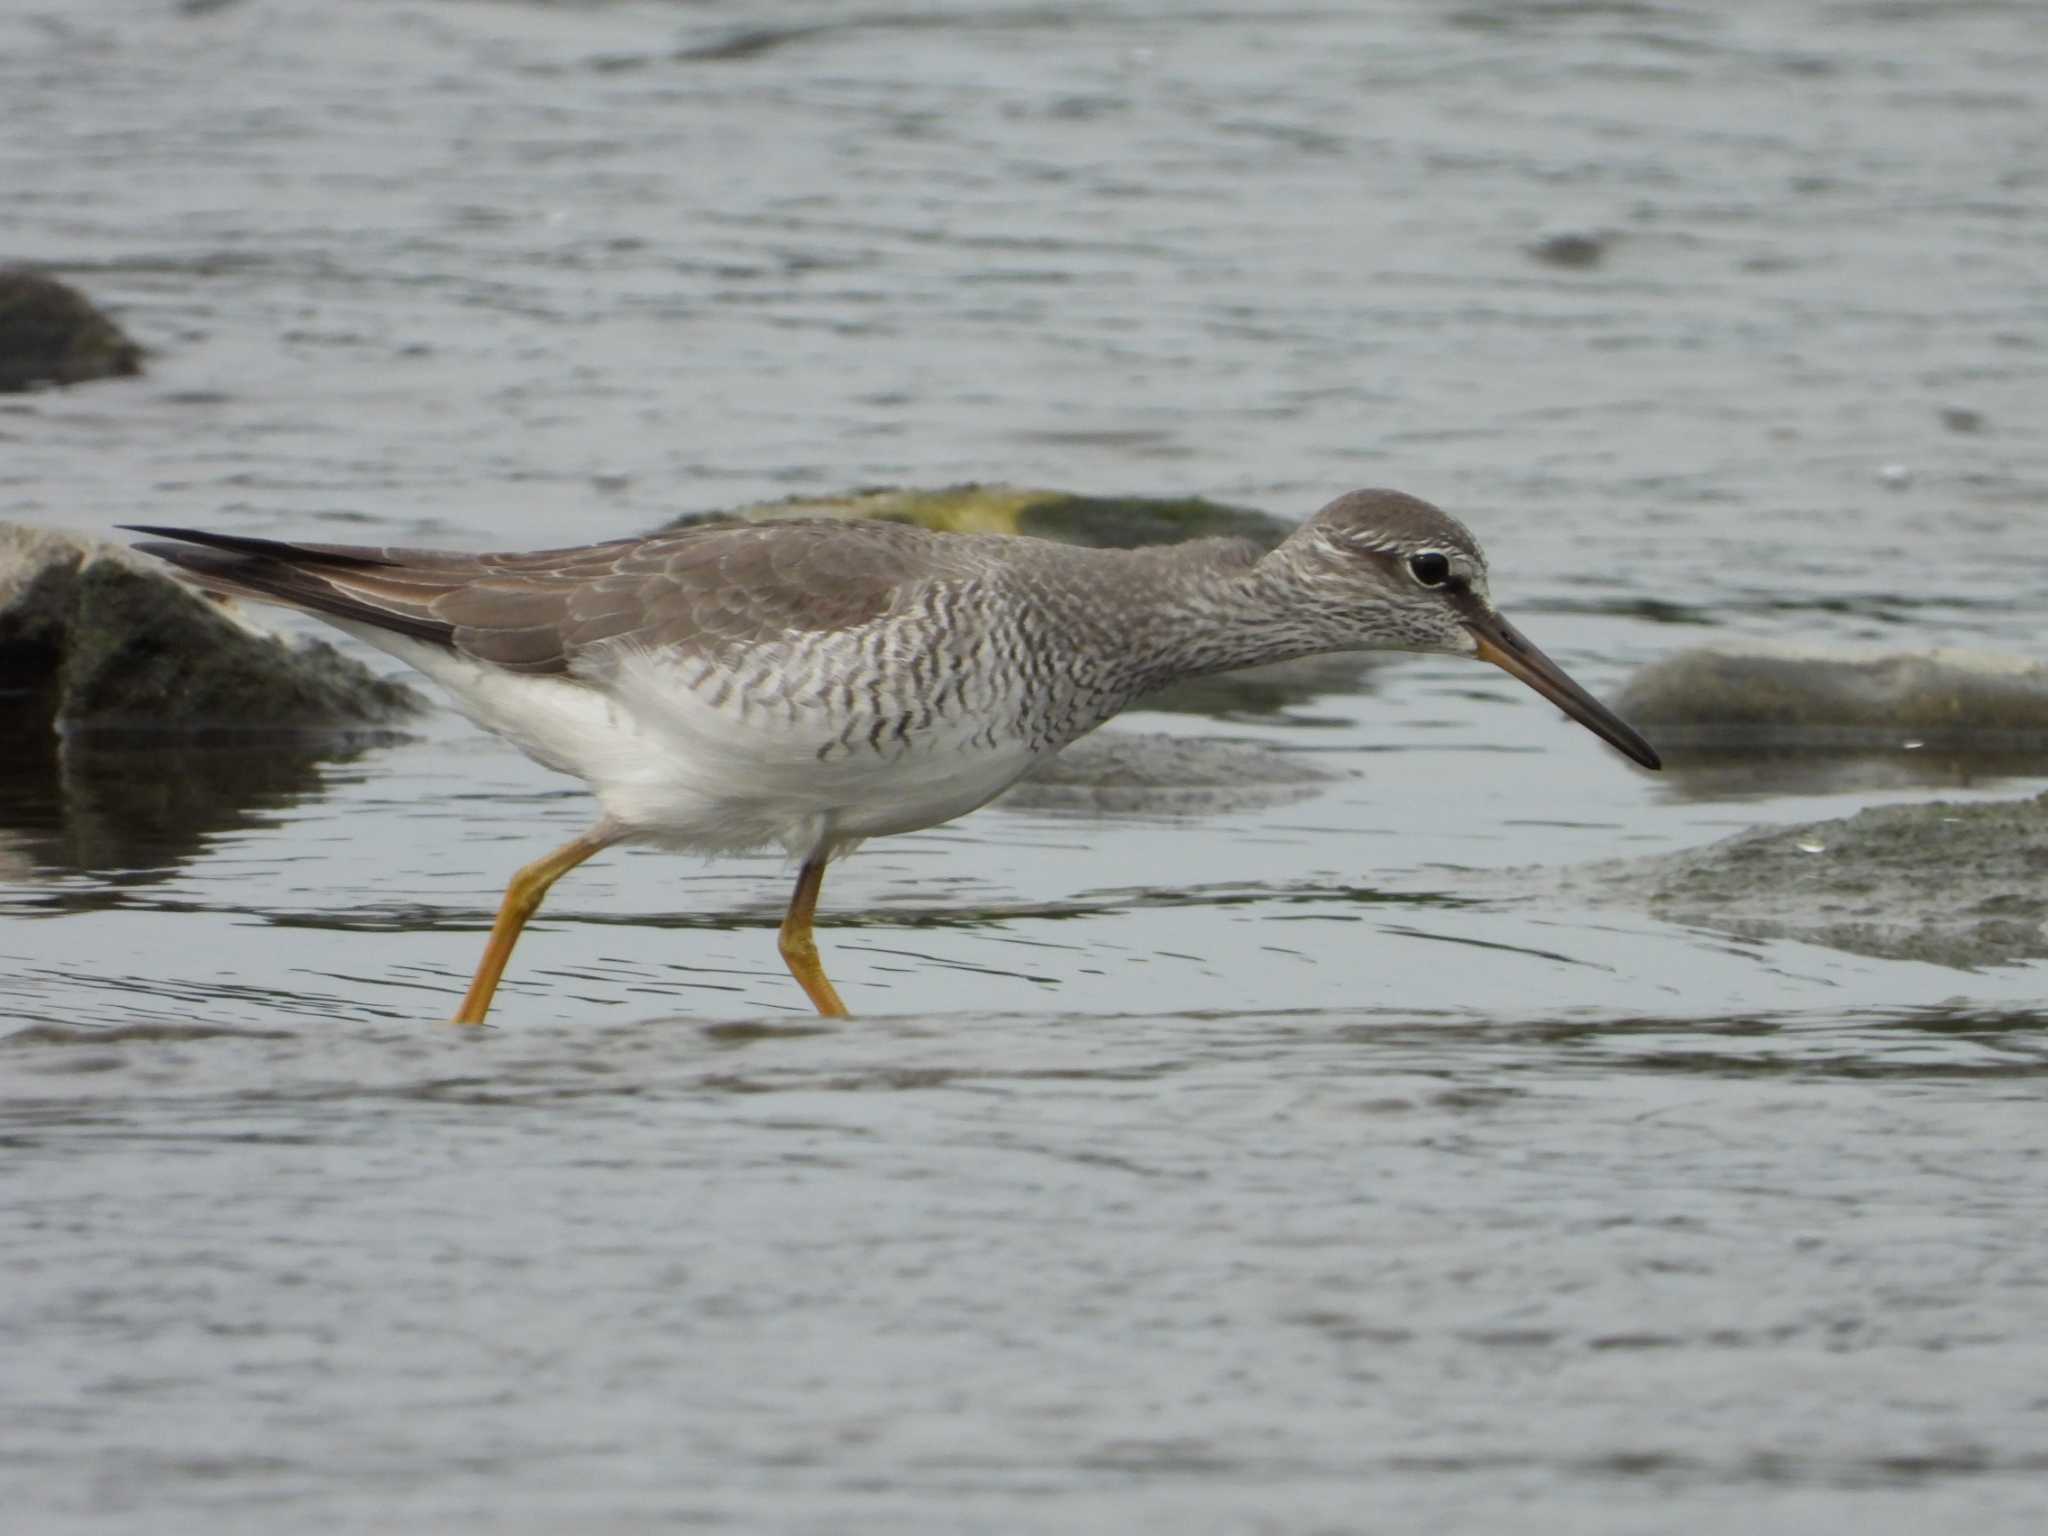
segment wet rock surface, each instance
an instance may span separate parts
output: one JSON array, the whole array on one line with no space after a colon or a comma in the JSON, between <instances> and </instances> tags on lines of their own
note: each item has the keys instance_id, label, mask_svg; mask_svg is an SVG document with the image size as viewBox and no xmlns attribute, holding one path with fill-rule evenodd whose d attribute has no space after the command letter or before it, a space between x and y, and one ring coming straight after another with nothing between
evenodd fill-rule
<instances>
[{"instance_id":1,"label":"wet rock surface","mask_svg":"<svg viewBox=\"0 0 2048 1536\"><path fill-rule=\"evenodd\" d=\"M385 680L323 641L290 639L263 629L186 586L122 546L15 524L0 524L0 679L5 679L4 702L30 730L39 720L63 732L150 731L279 732L388 726L406 720L422 706L419 693L401 683Z\"/></svg>"},{"instance_id":2,"label":"wet rock surface","mask_svg":"<svg viewBox=\"0 0 2048 1536\"><path fill-rule=\"evenodd\" d=\"M1839 648L1748 645L1691 649L1657 661L1635 675L1614 702L1619 713L1652 734L1661 748L1729 751L1788 747L1973 746L2001 752L2037 746L2048 759L2048 667L2025 657L1956 650L1895 653Z\"/></svg>"},{"instance_id":3,"label":"wet rock surface","mask_svg":"<svg viewBox=\"0 0 2048 1536\"><path fill-rule=\"evenodd\" d=\"M1792 939L1864 955L1970 968L2048 957L2048 795L2023 800L1971 804L1942 802L1873 808L1845 818L1753 830L1699 849L1634 861L1607 861L1568 872L1567 892L1593 902L1637 904L1661 920L1703 926L1754 939Z\"/></svg>"},{"instance_id":4,"label":"wet rock surface","mask_svg":"<svg viewBox=\"0 0 2048 1536\"><path fill-rule=\"evenodd\" d=\"M19 392L42 386L75 384L100 379L135 375L141 371L143 350L78 290L54 278L30 271L0 270L0 393Z\"/></svg>"}]
</instances>

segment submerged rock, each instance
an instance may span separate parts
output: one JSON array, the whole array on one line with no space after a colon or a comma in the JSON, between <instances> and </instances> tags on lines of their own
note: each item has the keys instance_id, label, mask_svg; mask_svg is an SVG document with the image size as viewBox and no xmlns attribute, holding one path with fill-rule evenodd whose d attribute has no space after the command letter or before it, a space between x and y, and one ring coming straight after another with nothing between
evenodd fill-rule
<instances>
[{"instance_id":1,"label":"submerged rock","mask_svg":"<svg viewBox=\"0 0 2048 1536\"><path fill-rule=\"evenodd\" d=\"M142 349L80 293L58 280L32 272L0 270L0 392L18 392L44 385L68 385L104 378L133 375L141 372Z\"/></svg>"},{"instance_id":2,"label":"submerged rock","mask_svg":"<svg viewBox=\"0 0 2048 1536\"><path fill-rule=\"evenodd\" d=\"M2048 761L2048 668L2026 658L1948 650L1913 653L1749 646L1692 650L1654 664L1631 680L1614 705L1658 743L1675 788L1691 795L1810 792L1928 783L1963 786L2008 774L2039 773ZM1985 804L1935 803L1872 809L1848 818L1745 833L1702 849L1631 863L1603 864L1566 878L1591 900L1636 900L1656 917L1760 939L1796 939L1856 953L1966 967L2048 956L2048 800Z\"/></svg>"},{"instance_id":3,"label":"submerged rock","mask_svg":"<svg viewBox=\"0 0 2048 1536\"><path fill-rule=\"evenodd\" d=\"M879 488L826 497L793 497L717 513L684 515L667 527L736 520L753 521L814 517L873 518L949 532L1021 535L1098 548L1133 548L1210 537L1240 537L1267 551L1293 531L1292 522L1257 509L1192 497L1099 497L1039 488L969 484L934 490ZM1142 701L1143 708L1221 717L1270 715L1324 694L1351 690L1381 658L1368 653L1339 653L1278 663L1180 682Z\"/></svg>"},{"instance_id":4,"label":"submerged rock","mask_svg":"<svg viewBox=\"0 0 2048 1536\"><path fill-rule=\"evenodd\" d=\"M270 732L385 726L413 715L423 704L415 690L377 676L324 641L291 639L258 627L235 610L208 598L121 546L16 524L0 523L0 709L67 734L104 730Z\"/></svg>"},{"instance_id":5,"label":"submerged rock","mask_svg":"<svg viewBox=\"0 0 2048 1536\"><path fill-rule=\"evenodd\" d=\"M1584 270L1598 266L1604 259L1612 242L1611 237L1604 233L1586 230L1565 230L1551 233L1537 239L1526 248L1529 255L1540 263L1565 269Z\"/></svg>"},{"instance_id":6,"label":"submerged rock","mask_svg":"<svg viewBox=\"0 0 2048 1536\"><path fill-rule=\"evenodd\" d=\"M1694 649L1662 660L1640 671L1613 702L1618 712L1651 735L1662 749L1724 752L1805 748L1937 747L2005 752L2048 748L2048 667L2030 659L1955 650L1910 653L1748 646Z\"/></svg>"},{"instance_id":7,"label":"submerged rock","mask_svg":"<svg viewBox=\"0 0 2048 1536\"><path fill-rule=\"evenodd\" d=\"M2020 801L1970 804L1940 803L1874 808L1845 818L1747 832L1694 851L1583 867L1567 874L1567 888L1577 895L1605 905L1619 899L1641 904L1658 919L1702 926L1754 939L1792 939L1861 954L1966 968L2048 957L2048 795Z\"/></svg>"}]
</instances>

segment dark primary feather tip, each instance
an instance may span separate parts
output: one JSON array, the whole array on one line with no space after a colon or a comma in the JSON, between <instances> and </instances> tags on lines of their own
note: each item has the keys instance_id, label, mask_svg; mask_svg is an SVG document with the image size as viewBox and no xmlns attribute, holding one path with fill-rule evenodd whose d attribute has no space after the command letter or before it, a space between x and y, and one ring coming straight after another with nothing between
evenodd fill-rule
<instances>
[{"instance_id":1,"label":"dark primary feather tip","mask_svg":"<svg viewBox=\"0 0 2048 1536\"><path fill-rule=\"evenodd\" d=\"M374 550L298 545L250 537L151 525L123 525L124 530L161 536L135 545L138 551L166 561L194 585L214 594L279 604L347 624L360 624L447 648L452 642L452 625L432 615L432 603L439 590L431 583L404 589L402 563Z\"/></svg>"},{"instance_id":2,"label":"dark primary feather tip","mask_svg":"<svg viewBox=\"0 0 2048 1536\"><path fill-rule=\"evenodd\" d=\"M234 554L303 563L315 561L323 564L362 567L387 566L396 562L363 553L345 553L331 549L311 549L285 542L254 537L155 525L117 525L121 530L146 534ZM136 546L152 554L163 555L163 547Z\"/></svg>"}]
</instances>

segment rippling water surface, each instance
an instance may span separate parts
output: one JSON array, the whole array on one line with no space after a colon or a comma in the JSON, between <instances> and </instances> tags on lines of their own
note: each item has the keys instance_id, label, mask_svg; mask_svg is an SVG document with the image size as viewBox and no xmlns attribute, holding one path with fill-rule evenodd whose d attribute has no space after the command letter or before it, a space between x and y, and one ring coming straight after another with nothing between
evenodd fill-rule
<instances>
[{"instance_id":1,"label":"rippling water surface","mask_svg":"<svg viewBox=\"0 0 2048 1536\"><path fill-rule=\"evenodd\" d=\"M1038 801L875 846L831 875L822 943L859 1020L819 1025L775 959L781 863L614 853L567 880L517 956L491 1030L445 1029L507 873L583 825L581 794L454 721L319 754L0 748L0 1493L39 1530L414 1530L2037 1530L2048 1516L2048 1249L2040 1233L2045 1032L2038 967L1970 973L1726 936L1519 894L1501 871L1669 850L1887 800L2038 792L2040 765L1898 767L1851 790L1809 771L1640 776L1495 673L1408 660L1272 714L1130 722L1275 745L1335 775L1315 794L1199 816L1086 814ZM0 401L0 516L97 533L129 520L366 541L521 546L610 536L755 497L973 479L1225 498L1299 515L1354 484L1393 484L1451 505L1486 539L1504 607L1597 692L1667 651L1723 637L2034 650L2048 585L2047 26L2034 3L1242 7L736 5L24 1L0 15L0 149L10 249L83 285L153 350L146 379Z\"/></svg>"}]
</instances>

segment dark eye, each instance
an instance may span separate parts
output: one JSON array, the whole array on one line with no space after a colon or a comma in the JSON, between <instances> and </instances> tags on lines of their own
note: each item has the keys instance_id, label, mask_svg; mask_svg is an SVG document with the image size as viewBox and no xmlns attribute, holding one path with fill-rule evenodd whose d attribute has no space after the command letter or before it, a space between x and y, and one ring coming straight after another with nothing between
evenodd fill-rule
<instances>
[{"instance_id":1,"label":"dark eye","mask_svg":"<svg viewBox=\"0 0 2048 1536\"><path fill-rule=\"evenodd\" d=\"M1442 552L1426 551L1411 556L1407 561L1410 572L1420 585L1427 587L1439 587L1447 581L1451 572L1451 561Z\"/></svg>"}]
</instances>

